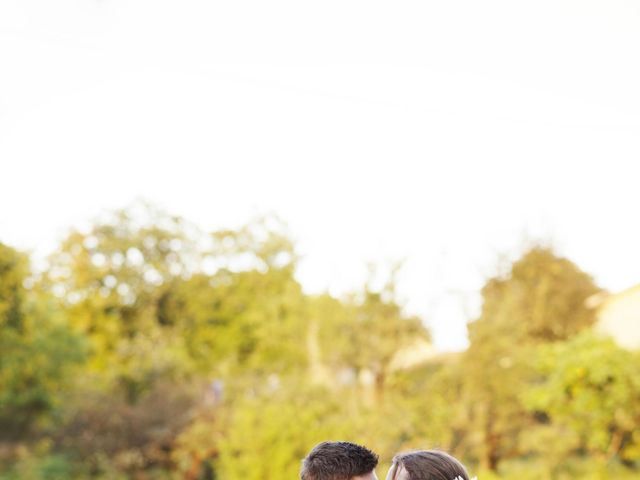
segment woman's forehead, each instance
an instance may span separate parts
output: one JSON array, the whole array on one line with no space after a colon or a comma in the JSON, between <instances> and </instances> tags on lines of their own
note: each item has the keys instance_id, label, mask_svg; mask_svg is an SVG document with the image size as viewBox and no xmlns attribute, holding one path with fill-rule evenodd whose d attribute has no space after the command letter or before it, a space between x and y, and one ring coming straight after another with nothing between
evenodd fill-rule
<instances>
[{"instance_id":1,"label":"woman's forehead","mask_svg":"<svg viewBox=\"0 0 640 480\"><path fill-rule=\"evenodd\" d=\"M409 476L406 470L402 464L394 463L389 471L387 476L387 480L409 480Z\"/></svg>"},{"instance_id":2,"label":"woman's forehead","mask_svg":"<svg viewBox=\"0 0 640 480\"><path fill-rule=\"evenodd\" d=\"M397 477L396 475L396 480L409 480L409 474L402 464L398 468Z\"/></svg>"}]
</instances>

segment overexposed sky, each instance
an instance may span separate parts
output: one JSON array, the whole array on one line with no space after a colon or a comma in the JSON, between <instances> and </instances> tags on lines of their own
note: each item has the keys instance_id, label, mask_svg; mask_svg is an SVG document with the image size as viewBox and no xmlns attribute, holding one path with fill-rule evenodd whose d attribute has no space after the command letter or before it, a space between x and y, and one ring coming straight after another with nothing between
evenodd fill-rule
<instances>
[{"instance_id":1,"label":"overexposed sky","mask_svg":"<svg viewBox=\"0 0 640 480\"><path fill-rule=\"evenodd\" d=\"M290 1L3 0L0 4L0 241L44 255L70 226L82 223L104 210L125 206L136 198L146 198L209 229L239 225L256 213L274 211L288 222L304 258L298 275L307 290L341 292L361 285L368 263L406 259L399 290L409 310L425 316L441 349L464 347L466 316L477 308L477 292L501 252L515 253L526 237L548 238L606 288L616 291L640 282L640 3L634 0L568 1Z\"/></svg>"}]
</instances>

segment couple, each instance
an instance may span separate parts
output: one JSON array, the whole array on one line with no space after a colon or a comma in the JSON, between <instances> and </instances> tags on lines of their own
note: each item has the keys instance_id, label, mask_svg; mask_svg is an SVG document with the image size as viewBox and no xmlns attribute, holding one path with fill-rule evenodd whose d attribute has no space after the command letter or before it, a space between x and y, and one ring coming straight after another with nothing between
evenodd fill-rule
<instances>
[{"instance_id":1,"label":"couple","mask_svg":"<svg viewBox=\"0 0 640 480\"><path fill-rule=\"evenodd\" d=\"M301 480L378 480L375 471L379 456L366 448L349 442L322 442L313 448L303 461L301 472ZM452 456L436 450L423 450L399 454L394 457L392 465L385 480L469 480L468 474L464 466Z\"/></svg>"}]
</instances>

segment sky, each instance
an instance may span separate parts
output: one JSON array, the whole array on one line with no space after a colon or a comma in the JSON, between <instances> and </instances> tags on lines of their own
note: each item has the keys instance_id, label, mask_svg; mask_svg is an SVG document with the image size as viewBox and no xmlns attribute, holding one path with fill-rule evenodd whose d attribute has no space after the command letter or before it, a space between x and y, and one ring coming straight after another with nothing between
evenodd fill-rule
<instances>
[{"instance_id":1,"label":"sky","mask_svg":"<svg viewBox=\"0 0 640 480\"><path fill-rule=\"evenodd\" d=\"M297 275L307 292L329 291L338 295L363 285L370 262L384 267L403 260L398 292L408 311L421 315L433 331L436 346L444 351L465 348L467 320L479 311L479 289L504 254L514 259L529 239L542 239L592 275L600 286L615 292L640 283L640 174L640 4L636 1L393 1L291 1L3 0L0 4L0 241L44 257L71 227L84 224L105 210L123 207L142 197L209 230L242 225L257 214L275 212L287 222L303 258Z\"/></svg>"}]
</instances>

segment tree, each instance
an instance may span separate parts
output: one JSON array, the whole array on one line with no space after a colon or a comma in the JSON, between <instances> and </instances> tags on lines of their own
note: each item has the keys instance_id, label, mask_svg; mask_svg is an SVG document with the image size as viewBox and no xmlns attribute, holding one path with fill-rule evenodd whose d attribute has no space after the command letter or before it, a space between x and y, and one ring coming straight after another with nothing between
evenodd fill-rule
<instances>
[{"instance_id":1,"label":"tree","mask_svg":"<svg viewBox=\"0 0 640 480\"><path fill-rule=\"evenodd\" d=\"M539 342L565 340L595 323L595 312L585 304L586 300L600 290L594 283L591 277L566 258L559 257L550 248L535 246L524 253L520 259L513 263L508 273L491 278L482 289L483 304L481 318L469 325L470 342L480 343L487 334L491 335L493 330L515 342L526 341Z\"/></svg>"},{"instance_id":2,"label":"tree","mask_svg":"<svg viewBox=\"0 0 640 480\"><path fill-rule=\"evenodd\" d=\"M214 273L200 272L181 282L174 282L163 299L163 311L166 317L182 336L186 352L198 373L228 379L237 378L240 371L244 376L255 375L284 374L305 367L307 358L304 345L299 340L305 336L307 325L304 294L295 276L296 256L293 245L281 223L270 217L261 217L235 231L227 230L212 232L212 244L202 252L204 262L217 267Z\"/></svg>"},{"instance_id":3,"label":"tree","mask_svg":"<svg viewBox=\"0 0 640 480\"><path fill-rule=\"evenodd\" d=\"M539 381L525 395L526 404L534 412L543 412L547 419L544 426L565 439L562 450L566 454L583 452L587 455L608 462L616 457L631 464L640 458L640 437L636 429L640 422L640 357L637 352L629 352L618 347L612 340L600 337L590 332L586 332L568 341L540 346L534 359ZM543 456L548 456L548 449L559 446L554 442L536 445L536 451ZM562 432L571 432L572 436L562 435Z\"/></svg>"},{"instance_id":4,"label":"tree","mask_svg":"<svg viewBox=\"0 0 640 480\"><path fill-rule=\"evenodd\" d=\"M480 317L469 325L470 346L463 359L466 375L465 397L468 403L472 428L477 433L476 452L484 469L496 470L501 460L518 454L518 434L535 422L520 401L521 392L528 388L533 376L530 359L536 345L568 338L593 324L595 320L594 312L585 305L586 299L598 291L591 278L568 260L557 256L549 248L533 247L514 263L506 274L488 280L482 291L483 304Z\"/></svg>"},{"instance_id":5,"label":"tree","mask_svg":"<svg viewBox=\"0 0 640 480\"><path fill-rule=\"evenodd\" d=\"M397 269L393 269L381 291L376 291L368 284L359 292L340 301L327 295L318 297L312 301L311 316L311 328L317 330L317 346L315 370L319 372L319 367L326 367L331 372L328 378L330 382L337 383L340 375L347 377L350 372L354 382L359 379L372 384L375 402L381 400L394 367L393 363L398 354L408 349L425 346L431 339L430 334L420 318L405 313L397 298L395 286ZM311 348L315 343L314 339L309 339ZM326 377L327 371L321 374Z\"/></svg>"},{"instance_id":6,"label":"tree","mask_svg":"<svg viewBox=\"0 0 640 480\"><path fill-rule=\"evenodd\" d=\"M98 221L86 232L72 231L49 260L50 265L43 285L56 295L67 312L73 328L89 340L90 350L90 369L107 385L115 381L132 403L157 379L181 371L180 341L164 311L165 298L173 283L189 276L199 261L195 235L189 235L189 226L180 218L171 216L148 205L138 204L127 210L119 210Z\"/></svg>"},{"instance_id":7,"label":"tree","mask_svg":"<svg viewBox=\"0 0 640 480\"><path fill-rule=\"evenodd\" d=\"M27 438L35 425L44 421L57 405L62 391L70 383L69 374L71 369L84 358L81 341L69 331L60 312L53 307L51 301L41 292L26 289L24 285L29 273L27 256L1 243L0 244L0 438Z\"/></svg>"},{"instance_id":8,"label":"tree","mask_svg":"<svg viewBox=\"0 0 640 480\"><path fill-rule=\"evenodd\" d=\"M227 436L220 445L219 456L215 464L221 478L227 478L231 480L279 480L283 478L295 478L299 476L300 461L313 446L319 442L327 439L352 438L351 419L344 412L344 407L338 399L330 395L326 390L315 388L310 389L301 384L294 386L286 386L254 396L239 398L232 414Z\"/></svg>"},{"instance_id":9,"label":"tree","mask_svg":"<svg viewBox=\"0 0 640 480\"><path fill-rule=\"evenodd\" d=\"M26 255L20 253L10 247L0 243L0 326L2 329L9 328L19 331L24 330L24 302L25 290L23 285L28 273L28 261Z\"/></svg>"}]
</instances>

